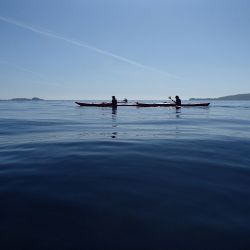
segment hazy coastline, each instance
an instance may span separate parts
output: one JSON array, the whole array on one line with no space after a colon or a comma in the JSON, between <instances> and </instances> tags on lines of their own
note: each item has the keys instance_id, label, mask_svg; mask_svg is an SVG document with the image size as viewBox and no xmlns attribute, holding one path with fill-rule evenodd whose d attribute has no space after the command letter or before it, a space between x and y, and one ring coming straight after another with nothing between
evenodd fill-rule
<instances>
[{"instance_id":1,"label":"hazy coastline","mask_svg":"<svg viewBox=\"0 0 250 250\"><path fill-rule=\"evenodd\" d=\"M214 98L192 98L188 99L191 101L198 100L216 100L220 101L218 100L225 101L225 100L232 101L241 101L239 100L245 101L250 100L250 93L246 94L239 94L226 96Z\"/></svg>"}]
</instances>

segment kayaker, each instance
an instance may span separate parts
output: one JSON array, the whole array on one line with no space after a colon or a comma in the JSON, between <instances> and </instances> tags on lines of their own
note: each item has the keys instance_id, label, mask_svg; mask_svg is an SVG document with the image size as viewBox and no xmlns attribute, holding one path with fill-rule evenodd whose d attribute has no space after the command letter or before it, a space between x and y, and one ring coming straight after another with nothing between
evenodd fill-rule
<instances>
[{"instance_id":1,"label":"kayaker","mask_svg":"<svg viewBox=\"0 0 250 250\"><path fill-rule=\"evenodd\" d=\"M115 108L117 107L117 100L114 95L113 97L112 95L112 107Z\"/></svg>"},{"instance_id":2,"label":"kayaker","mask_svg":"<svg viewBox=\"0 0 250 250\"><path fill-rule=\"evenodd\" d=\"M127 98L124 98L123 102L126 103L128 102Z\"/></svg>"},{"instance_id":3,"label":"kayaker","mask_svg":"<svg viewBox=\"0 0 250 250\"><path fill-rule=\"evenodd\" d=\"M175 100L176 98L175 102L176 106L181 106L181 98L180 100L179 96L175 96Z\"/></svg>"}]
</instances>

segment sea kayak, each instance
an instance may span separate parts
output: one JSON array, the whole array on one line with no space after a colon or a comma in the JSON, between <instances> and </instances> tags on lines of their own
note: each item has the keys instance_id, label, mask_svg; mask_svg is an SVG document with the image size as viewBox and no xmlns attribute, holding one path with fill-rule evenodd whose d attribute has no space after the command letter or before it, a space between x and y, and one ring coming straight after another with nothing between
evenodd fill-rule
<instances>
[{"instance_id":1,"label":"sea kayak","mask_svg":"<svg viewBox=\"0 0 250 250\"><path fill-rule=\"evenodd\" d=\"M104 102L100 103L88 103L78 102L74 102L80 106L91 107L91 106L94 107L112 107L112 103L108 103ZM137 104L119 104L116 106L137 106Z\"/></svg>"},{"instance_id":2,"label":"sea kayak","mask_svg":"<svg viewBox=\"0 0 250 250\"><path fill-rule=\"evenodd\" d=\"M175 107L177 106L173 103L141 103L137 102L136 104L119 104L116 106L120 107L118 106L132 107L130 106L137 107ZM99 103L92 103L74 102L80 106L89 107L112 107L112 103L105 103L107 102ZM191 103L187 104L182 104L181 107L205 107L209 106L210 103Z\"/></svg>"},{"instance_id":3,"label":"sea kayak","mask_svg":"<svg viewBox=\"0 0 250 250\"><path fill-rule=\"evenodd\" d=\"M138 107L176 107L176 104L172 103L140 103L138 102L136 103ZM186 103L179 106L177 107L205 107L209 106L210 103Z\"/></svg>"},{"instance_id":4,"label":"sea kayak","mask_svg":"<svg viewBox=\"0 0 250 250\"><path fill-rule=\"evenodd\" d=\"M110 107L113 105L110 103L88 103L78 102L74 102L77 104L81 106L87 106L102 107Z\"/></svg>"}]
</instances>

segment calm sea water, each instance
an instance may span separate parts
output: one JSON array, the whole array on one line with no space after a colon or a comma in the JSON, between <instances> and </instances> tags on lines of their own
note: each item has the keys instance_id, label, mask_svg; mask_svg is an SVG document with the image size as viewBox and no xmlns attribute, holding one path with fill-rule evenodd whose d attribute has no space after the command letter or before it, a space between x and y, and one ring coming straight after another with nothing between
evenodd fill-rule
<instances>
[{"instance_id":1,"label":"calm sea water","mask_svg":"<svg viewBox=\"0 0 250 250\"><path fill-rule=\"evenodd\" d=\"M212 102L210 108L183 108L177 112L172 108L149 108L119 107L116 111L110 108L78 107L71 101L47 101L27 102L1 101L0 106L0 249L155 249L250 249L250 102Z\"/></svg>"}]
</instances>

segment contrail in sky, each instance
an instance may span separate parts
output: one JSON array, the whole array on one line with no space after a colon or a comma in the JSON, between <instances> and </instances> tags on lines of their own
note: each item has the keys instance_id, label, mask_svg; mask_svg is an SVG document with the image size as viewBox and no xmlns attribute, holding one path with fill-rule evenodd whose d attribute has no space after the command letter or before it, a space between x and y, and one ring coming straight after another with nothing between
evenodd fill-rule
<instances>
[{"instance_id":1,"label":"contrail in sky","mask_svg":"<svg viewBox=\"0 0 250 250\"><path fill-rule=\"evenodd\" d=\"M83 42L82 41L78 41L55 33L50 31L35 27L29 24L23 23L23 22L8 18L0 15L0 20L7 23L14 25L41 35L57 39L74 45L82 47L113 58L119 61L121 61L137 67L156 72L167 75L169 77L171 77L177 79L183 79L183 78L162 70L149 66L146 65L136 61L128 59L128 58L114 54L110 52L96 47Z\"/></svg>"}]
</instances>

